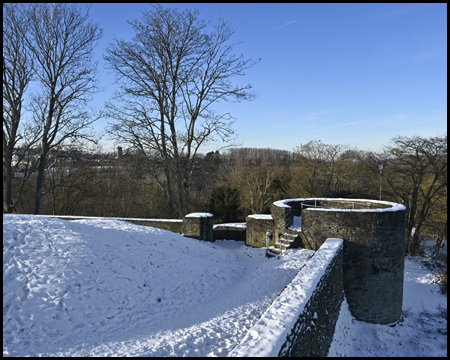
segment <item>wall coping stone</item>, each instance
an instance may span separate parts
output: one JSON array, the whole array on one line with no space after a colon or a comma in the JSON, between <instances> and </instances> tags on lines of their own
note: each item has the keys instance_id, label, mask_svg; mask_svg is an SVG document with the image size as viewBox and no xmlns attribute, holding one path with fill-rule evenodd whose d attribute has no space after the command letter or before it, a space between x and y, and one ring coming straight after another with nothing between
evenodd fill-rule
<instances>
[{"instance_id":1,"label":"wall coping stone","mask_svg":"<svg viewBox=\"0 0 450 360\"><path fill-rule=\"evenodd\" d=\"M298 273L255 324L247 333L239 345L228 354L229 357L277 357L288 336L292 331L300 315L305 309L305 307L330 263L343 246L343 239L329 238L325 242L307 263Z\"/></svg>"},{"instance_id":2,"label":"wall coping stone","mask_svg":"<svg viewBox=\"0 0 450 360\"><path fill-rule=\"evenodd\" d=\"M268 214L252 214L254 215L250 215L246 216L249 218L258 219L270 220L272 219L272 215Z\"/></svg>"},{"instance_id":3,"label":"wall coping stone","mask_svg":"<svg viewBox=\"0 0 450 360\"><path fill-rule=\"evenodd\" d=\"M234 228L238 228L245 229L247 227L246 223L220 223L222 224L217 224L213 225L214 230L215 229L221 227Z\"/></svg>"},{"instance_id":4,"label":"wall coping stone","mask_svg":"<svg viewBox=\"0 0 450 360\"><path fill-rule=\"evenodd\" d=\"M319 201L342 202L367 203L371 203L381 205L390 206L385 208L363 209L351 209L329 208L317 208L309 207L304 210L325 211L354 212L376 212L397 211L406 210L406 206L396 203L385 201L376 200L360 199L338 198L299 198L297 199L286 199L277 201L272 204L278 207L290 207L289 202L297 202L317 200Z\"/></svg>"},{"instance_id":5,"label":"wall coping stone","mask_svg":"<svg viewBox=\"0 0 450 360\"><path fill-rule=\"evenodd\" d=\"M33 216L48 217L66 219L66 218L75 219L79 219L100 220L110 220L131 221L153 221L158 222L156 221L163 222L177 222L181 223L184 221L181 219L160 219L138 218L131 218L109 217L93 217L89 216L61 215L35 215Z\"/></svg>"},{"instance_id":6,"label":"wall coping stone","mask_svg":"<svg viewBox=\"0 0 450 360\"><path fill-rule=\"evenodd\" d=\"M198 212L196 213L192 213L185 215L185 217L190 218L200 218L209 217L213 217L213 214L209 213L206 213Z\"/></svg>"}]
</instances>

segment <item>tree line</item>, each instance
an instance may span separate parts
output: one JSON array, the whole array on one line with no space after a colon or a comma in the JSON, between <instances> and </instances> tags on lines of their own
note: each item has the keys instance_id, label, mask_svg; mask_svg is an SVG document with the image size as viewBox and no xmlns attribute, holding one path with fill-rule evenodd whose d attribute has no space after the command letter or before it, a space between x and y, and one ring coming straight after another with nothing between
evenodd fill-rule
<instances>
[{"instance_id":1,"label":"tree line","mask_svg":"<svg viewBox=\"0 0 450 360\"><path fill-rule=\"evenodd\" d=\"M310 197L328 197L383 200L404 204L407 208L407 252L417 251L420 245L420 236L431 235L440 243L446 240L447 232L447 134L430 138L397 136L380 152L363 151L344 145L327 144L317 139L298 146L287 156L279 156L287 152L274 149L260 149L242 148L198 154L190 169L191 177L188 201L184 205L188 212L204 211L213 213L215 223L244 222L247 214L270 213L270 205L279 199ZM47 169L46 180L50 190L43 199L41 214L153 218L172 218L172 213L161 188L152 173L153 169L160 168L165 159L158 157L146 159L138 149L128 147L120 158L114 153L106 153L99 148L60 148L48 157L53 161ZM33 180L37 171L30 156L27 161L21 161L15 168L25 176L13 178L13 192L18 200L16 210L21 213L33 213ZM179 204L174 201L173 206L178 211Z\"/></svg>"}]
</instances>

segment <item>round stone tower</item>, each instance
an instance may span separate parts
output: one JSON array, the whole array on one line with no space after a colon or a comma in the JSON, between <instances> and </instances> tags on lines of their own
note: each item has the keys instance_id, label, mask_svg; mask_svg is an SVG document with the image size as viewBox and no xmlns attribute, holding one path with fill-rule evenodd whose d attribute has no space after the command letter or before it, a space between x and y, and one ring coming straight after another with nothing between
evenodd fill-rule
<instances>
[{"instance_id":1,"label":"round stone tower","mask_svg":"<svg viewBox=\"0 0 450 360\"><path fill-rule=\"evenodd\" d=\"M343 267L344 289L351 313L358 320L371 323L386 324L392 323L400 319L402 311L405 239L405 206L385 201L322 198L283 200L285 205L291 206L294 202L302 204L301 212L296 210L294 216L301 216L301 233L302 246L316 250L324 243L327 238L340 238L344 240L344 260Z\"/></svg>"}]
</instances>

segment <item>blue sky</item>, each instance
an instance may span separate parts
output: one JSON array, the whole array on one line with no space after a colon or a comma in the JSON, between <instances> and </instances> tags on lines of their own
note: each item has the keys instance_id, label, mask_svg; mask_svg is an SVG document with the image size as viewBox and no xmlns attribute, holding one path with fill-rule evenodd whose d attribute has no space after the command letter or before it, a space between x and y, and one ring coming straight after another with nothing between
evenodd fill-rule
<instances>
[{"instance_id":1,"label":"blue sky","mask_svg":"<svg viewBox=\"0 0 450 360\"><path fill-rule=\"evenodd\" d=\"M447 4L242 4L238 3L202 4L163 4L164 7L199 8L201 18L216 23L220 16L237 29L232 40L243 43L236 46L236 54L243 54L245 58L263 59L246 72L246 76L235 79L237 83L251 84L258 97L255 101L236 103L220 103L215 108L217 112L230 112L236 119L234 128L239 136L238 141L245 147L267 147L292 151L294 147L312 140L320 140L329 144L347 144L362 150L379 150L397 135L407 136L418 135L429 137L447 132ZM115 38L129 40L135 35L127 20L141 19L143 8L151 9L150 4L93 4L90 11L92 19L103 28L104 34L95 51L99 64L101 86L105 88L90 105L98 107L113 94L115 87L113 77L102 58L103 49ZM106 119L95 126L100 131L106 124ZM217 149L213 146L204 151Z\"/></svg>"}]
</instances>

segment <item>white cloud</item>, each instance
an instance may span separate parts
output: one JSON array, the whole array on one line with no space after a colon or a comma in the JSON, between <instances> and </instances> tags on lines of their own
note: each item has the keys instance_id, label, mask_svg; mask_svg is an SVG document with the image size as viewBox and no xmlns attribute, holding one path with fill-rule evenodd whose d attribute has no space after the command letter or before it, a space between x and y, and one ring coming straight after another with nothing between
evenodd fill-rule
<instances>
[{"instance_id":1,"label":"white cloud","mask_svg":"<svg viewBox=\"0 0 450 360\"><path fill-rule=\"evenodd\" d=\"M296 22L297 21L299 20L292 20L294 21L290 21L282 25L275 28L276 29L282 28L290 25Z\"/></svg>"}]
</instances>

